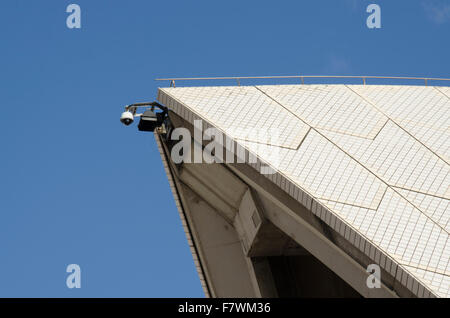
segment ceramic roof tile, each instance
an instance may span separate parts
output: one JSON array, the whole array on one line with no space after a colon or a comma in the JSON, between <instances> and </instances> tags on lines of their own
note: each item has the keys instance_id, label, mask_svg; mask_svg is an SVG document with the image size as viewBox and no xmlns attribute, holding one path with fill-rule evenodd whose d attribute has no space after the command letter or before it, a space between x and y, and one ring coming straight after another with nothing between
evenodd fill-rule
<instances>
[{"instance_id":1,"label":"ceramic roof tile","mask_svg":"<svg viewBox=\"0 0 450 318\"><path fill-rule=\"evenodd\" d=\"M193 119L192 113L223 131L275 169L277 176L266 176L287 192L283 185L293 183L300 194L295 198L306 206L302 198L312 198L322 218L330 220L330 215L358 233L387 259L398 265L399 281L420 297L431 293L438 296L450 296L450 253L449 230L450 168L448 162L450 147L450 87L343 85L268 85L242 87L199 87L165 88L159 90L159 101L174 106L173 110L189 121ZM277 132L277 140L268 140L266 136L246 137L237 127L247 130L258 129ZM401 268L411 274L405 280Z\"/></svg>"}]
</instances>

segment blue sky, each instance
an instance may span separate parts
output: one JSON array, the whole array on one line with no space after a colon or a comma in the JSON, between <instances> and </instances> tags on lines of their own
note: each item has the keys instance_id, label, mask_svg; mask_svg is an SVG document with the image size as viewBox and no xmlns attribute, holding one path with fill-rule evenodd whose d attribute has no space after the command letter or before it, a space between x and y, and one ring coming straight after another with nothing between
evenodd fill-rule
<instances>
[{"instance_id":1,"label":"blue sky","mask_svg":"<svg viewBox=\"0 0 450 318\"><path fill-rule=\"evenodd\" d=\"M0 119L0 297L204 297L200 284L152 134L138 133L136 126L125 127L118 121L124 104L155 100L158 84L153 78L162 77L288 75L302 74L373 75L450 77L450 1L391 0L381 1L348 0L272 1L200 1L100 0L44 1L4 0L0 3L0 97L2 112ZM66 8L71 2L80 5L82 12L82 28L77 30L66 28ZM65 267L71 263L80 264L82 284L81 289L67 289ZM375 2L381 6L382 29L366 28L366 6Z\"/></svg>"}]
</instances>

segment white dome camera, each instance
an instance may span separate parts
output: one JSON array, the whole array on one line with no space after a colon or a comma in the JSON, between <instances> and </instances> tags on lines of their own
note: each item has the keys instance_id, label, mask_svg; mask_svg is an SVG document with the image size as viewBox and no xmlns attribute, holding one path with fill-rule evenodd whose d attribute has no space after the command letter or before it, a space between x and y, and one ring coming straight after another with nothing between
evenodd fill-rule
<instances>
[{"instance_id":1,"label":"white dome camera","mask_svg":"<svg viewBox=\"0 0 450 318\"><path fill-rule=\"evenodd\" d=\"M127 126L134 122L134 117L133 113L128 110L124 112L123 112L120 118L120 120L123 124Z\"/></svg>"},{"instance_id":2,"label":"white dome camera","mask_svg":"<svg viewBox=\"0 0 450 318\"><path fill-rule=\"evenodd\" d=\"M140 121L138 127L139 131L149 131L153 132L157 127L161 127L164 121L168 114L168 108L162 105L157 102L146 102L144 103L136 103L125 106L125 111L121 115L120 122L127 126L131 125L134 121L134 118L140 117ZM138 107L144 107L149 108L142 113L137 114L136 112ZM155 113L153 109L156 107L163 111L161 112Z\"/></svg>"}]
</instances>

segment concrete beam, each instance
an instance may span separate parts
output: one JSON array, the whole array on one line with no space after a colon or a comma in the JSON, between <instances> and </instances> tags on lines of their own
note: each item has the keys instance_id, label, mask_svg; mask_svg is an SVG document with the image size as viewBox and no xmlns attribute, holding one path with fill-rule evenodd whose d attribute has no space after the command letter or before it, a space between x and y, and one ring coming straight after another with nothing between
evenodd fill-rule
<instances>
[{"instance_id":1,"label":"concrete beam","mask_svg":"<svg viewBox=\"0 0 450 318\"><path fill-rule=\"evenodd\" d=\"M384 284L382 283L380 288L371 289L367 287L366 282L368 275L364 267L359 264L331 241L319 227L317 228L309 223L298 214L299 208L291 209L293 203L286 197L282 200L278 200L274 193L279 190L274 187L269 183L270 190L262 186L260 182L255 182L260 178L270 181L259 174L249 166L242 164L228 164L227 166L251 187L257 191L266 212L265 217L314 256L350 285L364 297L398 297L395 293Z\"/></svg>"},{"instance_id":2,"label":"concrete beam","mask_svg":"<svg viewBox=\"0 0 450 318\"><path fill-rule=\"evenodd\" d=\"M213 297L257 297L251 279L245 254L243 252L240 240L236 232L230 224L206 202L185 185L181 185L181 190L183 203L189 217L190 227L195 233L197 249L201 252L201 259Z\"/></svg>"},{"instance_id":3,"label":"concrete beam","mask_svg":"<svg viewBox=\"0 0 450 318\"><path fill-rule=\"evenodd\" d=\"M239 209L239 213L237 213L233 223L236 230L240 236L243 244L244 252L250 257L280 256L283 255L304 255L309 254L308 252L266 219L264 210L258 199L257 195L252 189L248 189L243 196Z\"/></svg>"}]
</instances>

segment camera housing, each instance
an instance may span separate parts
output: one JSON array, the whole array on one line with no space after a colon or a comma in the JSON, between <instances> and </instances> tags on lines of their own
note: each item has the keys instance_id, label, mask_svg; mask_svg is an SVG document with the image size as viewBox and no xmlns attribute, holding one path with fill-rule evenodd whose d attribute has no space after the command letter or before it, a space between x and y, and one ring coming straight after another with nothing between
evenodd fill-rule
<instances>
[{"instance_id":1,"label":"camera housing","mask_svg":"<svg viewBox=\"0 0 450 318\"><path fill-rule=\"evenodd\" d=\"M140 120L138 126L138 130L141 131L146 131L153 132L156 128L161 126L164 120L164 115L162 112L156 113L151 110L147 110L140 116Z\"/></svg>"},{"instance_id":2,"label":"camera housing","mask_svg":"<svg viewBox=\"0 0 450 318\"><path fill-rule=\"evenodd\" d=\"M138 131L146 131L153 132L157 128L162 126L165 119L168 114L168 108L162 105L157 102L148 102L146 103L137 103L125 106L125 111L121 114L120 120L124 125L128 126L133 123L135 117L141 117L138 125ZM146 107L148 108L141 114L136 114L137 108ZM155 112L155 107L159 108L162 112Z\"/></svg>"},{"instance_id":3,"label":"camera housing","mask_svg":"<svg viewBox=\"0 0 450 318\"><path fill-rule=\"evenodd\" d=\"M127 110L121 114L120 120L124 125L128 126L133 123L134 119L134 114Z\"/></svg>"}]
</instances>

